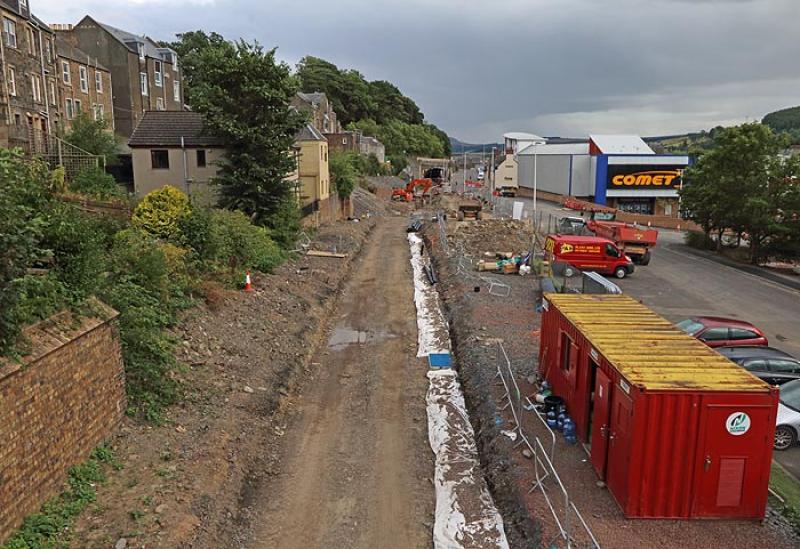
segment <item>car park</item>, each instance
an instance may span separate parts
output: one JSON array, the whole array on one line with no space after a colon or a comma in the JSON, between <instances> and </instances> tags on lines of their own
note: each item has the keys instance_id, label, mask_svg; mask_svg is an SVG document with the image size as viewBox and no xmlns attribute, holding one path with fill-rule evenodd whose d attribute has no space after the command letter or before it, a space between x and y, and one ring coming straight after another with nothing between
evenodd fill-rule
<instances>
[{"instance_id":1,"label":"car park","mask_svg":"<svg viewBox=\"0 0 800 549\"><path fill-rule=\"evenodd\" d=\"M783 384L780 388L780 393L778 410L776 420L776 429L774 439L774 448L777 450L785 450L796 444L800 434L800 379Z\"/></svg>"},{"instance_id":2,"label":"car park","mask_svg":"<svg viewBox=\"0 0 800 549\"><path fill-rule=\"evenodd\" d=\"M733 346L716 348L717 351L768 383L772 385L780 385L796 379L800 379L800 361L787 353L771 347L757 346Z\"/></svg>"},{"instance_id":3,"label":"car park","mask_svg":"<svg viewBox=\"0 0 800 549\"><path fill-rule=\"evenodd\" d=\"M677 323L676 326L692 336L697 338L711 347L734 346L768 346L768 340L762 331L746 321L735 319L711 316L699 316L689 318Z\"/></svg>"}]
</instances>

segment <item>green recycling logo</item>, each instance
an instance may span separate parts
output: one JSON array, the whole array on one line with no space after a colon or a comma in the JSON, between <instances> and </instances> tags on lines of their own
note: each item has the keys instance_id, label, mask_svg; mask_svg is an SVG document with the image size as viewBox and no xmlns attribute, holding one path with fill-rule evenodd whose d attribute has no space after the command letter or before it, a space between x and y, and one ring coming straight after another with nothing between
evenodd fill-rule
<instances>
[{"instance_id":1,"label":"green recycling logo","mask_svg":"<svg viewBox=\"0 0 800 549\"><path fill-rule=\"evenodd\" d=\"M751 423L749 416L743 412L734 412L727 417L726 424L726 429L731 435L738 436L745 434L750 429Z\"/></svg>"}]
</instances>

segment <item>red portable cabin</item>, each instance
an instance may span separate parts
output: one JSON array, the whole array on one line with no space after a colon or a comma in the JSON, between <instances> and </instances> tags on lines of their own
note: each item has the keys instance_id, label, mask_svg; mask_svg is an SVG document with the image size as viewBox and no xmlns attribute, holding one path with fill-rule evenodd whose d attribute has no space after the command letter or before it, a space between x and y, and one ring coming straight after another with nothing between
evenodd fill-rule
<instances>
[{"instance_id":1,"label":"red portable cabin","mask_svg":"<svg viewBox=\"0 0 800 549\"><path fill-rule=\"evenodd\" d=\"M568 412L575 422L579 439L589 443L591 461L599 477L604 480L627 518L718 518L763 519L766 507L778 398L778 391L690 336L630 297L621 295L544 294L539 373L550 382L554 394L564 398Z\"/></svg>"}]
</instances>

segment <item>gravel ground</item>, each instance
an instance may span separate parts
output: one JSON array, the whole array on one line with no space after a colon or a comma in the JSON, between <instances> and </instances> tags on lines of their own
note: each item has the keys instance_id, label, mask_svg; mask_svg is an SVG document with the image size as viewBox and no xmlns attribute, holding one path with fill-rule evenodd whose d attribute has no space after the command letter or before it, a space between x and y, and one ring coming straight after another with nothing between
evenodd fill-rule
<instances>
[{"instance_id":1,"label":"gravel ground","mask_svg":"<svg viewBox=\"0 0 800 549\"><path fill-rule=\"evenodd\" d=\"M160 427L126 419L110 442L123 468L98 489L97 501L79 519L71 535L71 548L108 548L125 539L127 548L231 547L247 515L241 506L256 483L270 476L275 466L275 450L283 433L283 416L297 387L301 387L313 372L312 359L316 347L324 338L331 311L350 272L352 261L373 225L371 220L359 223L345 222L324 226L313 235L313 249L327 249L333 245L350 257L341 259L302 256L279 267L274 274L253 274L254 293L216 290L214 300L188 311L174 335L179 342L177 357L186 367L182 374L187 399L168 411L167 423Z\"/></svg>"},{"instance_id":2,"label":"gravel ground","mask_svg":"<svg viewBox=\"0 0 800 549\"><path fill-rule=\"evenodd\" d=\"M513 428L511 410L503 410L504 391L495 379L498 341L505 346L522 393L532 395L535 391L532 377L537 365L540 317L534 310L538 293L536 279L513 275L495 276L511 287L511 295L505 298L491 295L470 275L458 274L456 259L446 257L438 243L440 236L438 227L427 226L424 232L439 272L440 287L449 316L456 359L463 381L471 419L477 434L485 472L497 504L503 514L509 539L514 547L548 547L559 532L540 490L527 494L535 479L533 463L501 430ZM559 437L554 452L555 466L570 495L602 547L727 548L762 547L779 548L800 547L800 541L782 516L770 508L765 522L727 521L629 520L624 518L612 496L598 480L582 445L569 446ZM521 229L487 222L448 223L450 250L463 249L466 254L477 256L500 246L511 248ZM539 435L546 448L550 447L546 430L532 412L523 412L523 430ZM582 531L573 534L579 547L586 547L590 539ZM490 227L483 238L480 225ZM554 486L550 485L549 495L556 495ZM518 244L529 242L525 236Z\"/></svg>"}]
</instances>

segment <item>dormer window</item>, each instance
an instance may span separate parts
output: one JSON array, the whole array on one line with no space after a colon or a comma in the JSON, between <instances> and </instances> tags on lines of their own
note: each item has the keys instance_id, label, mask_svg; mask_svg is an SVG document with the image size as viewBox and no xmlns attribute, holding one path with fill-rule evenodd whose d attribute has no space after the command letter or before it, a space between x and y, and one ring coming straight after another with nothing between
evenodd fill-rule
<instances>
[{"instance_id":1,"label":"dormer window","mask_svg":"<svg viewBox=\"0 0 800 549\"><path fill-rule=\"evenodd\" d=\"M145 60L145 48L143 43L137 43L137 49L139 57L141 60Z\"/></svg>"}]
</instances>

